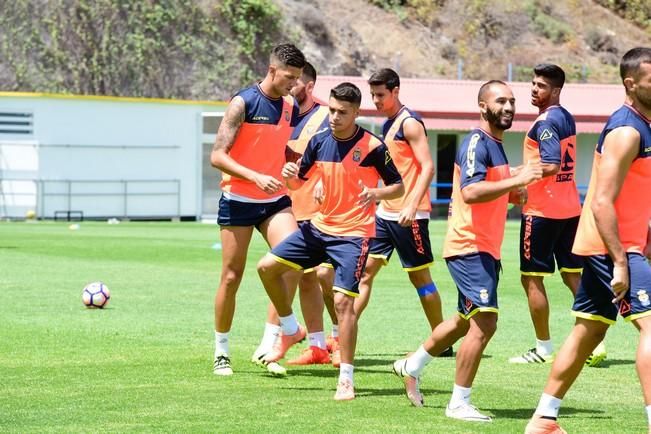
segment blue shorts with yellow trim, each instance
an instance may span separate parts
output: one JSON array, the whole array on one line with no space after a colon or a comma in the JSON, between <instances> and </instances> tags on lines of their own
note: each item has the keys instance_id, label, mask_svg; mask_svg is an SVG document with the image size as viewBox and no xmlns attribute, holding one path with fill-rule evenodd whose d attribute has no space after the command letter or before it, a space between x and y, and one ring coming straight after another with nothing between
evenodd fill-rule
<instances>
[{"instance_id":1,"label":"blue shorts with yellow trim","mask_svg":"<svg viewBox=\"0 0 651 434\"><path fill-rule=\"evenodd\" d=\"M499 273L501 269L501 261L493 258L490 254L483 252L445 258L450 273L458 289L458 312L463 318L468 319L478 312L498 312L497 288L499 280Z\"/></svg>"},{"instance_id":2,"label":"blue shorts with yellow trim","mask_svg":"<svg viewBox=\"0 0 651 434\"><path fill-rule=\"evenodd\" d=\"M572 247L578 226L579 216L565 219L552 219L538 216L522 215L520 231L520 269L522 275L543 276L554 274L555 268L555 259L560 272L581 272L583 262L581 257L572 253Z\"/></svg>"},{"instance_id":3,"label":"blue shorts with yellow trim","mask_svg":"<svg viewBox=\"0 0 651 434\"><path fill-rule=\"evenodd\" d=\"M585 257L585 265L580 283L572 309L572 314L577 317L600 321L610 325L615 324L618 312L627 322L651 314L651 267L644 256L636 253L627 253L630 284L630 289L618 305L613 304L612 300L614 296L610 285L613 275L613 263L609 255L597 255Z\"/></svg>"},{"instance_id":4,"label":"blue shorts with yellow trim","mask_svg":"<svg viewBox=\"0 0 651 434\"><path fill-rule=\"evenodd\" d=\"M222 195L219 201L219 207L217 223L221 226L255 226L258 230L262 223L272 216L287 208L291 208L291 200L288 196L284 196L273 202L265 203L256 203L242 202L226 198Z\"/></svg>"},{"instance_id":5,"label":"blue shorts with yellow trim","mask_svg":"<svg viewBox=\"0 0 651 434\"><path fill-rule=\"evenodd\" d=\"M331 263L335 271L333 290L355 297L359 294L358 286L367 260L369 248L369 238L345 236L336 236L324 233L319 230L310 223L301 225L298 229L270 251L277 261L288 265L296 269L308 269L319 265L324 262Z\"/></svg>"},{"instance_id":6,"label":"blue shorts with yellow trim","mask_svg":"<svg viewBox=\"0 0 651 434\"><path fill-rule=\"evenodd\" d=\"M400 225L395 221L387 220L380 217L376 216L376 236L370 240L370 256L376 258L383 259L386 265L389 260L395 248L400 258L404 271L415 271L429 267L433 262L433 256L430 243L428 227L429 219L424 219L414 220L410 227L404 227Z\"/></svg>"}]
</instances>

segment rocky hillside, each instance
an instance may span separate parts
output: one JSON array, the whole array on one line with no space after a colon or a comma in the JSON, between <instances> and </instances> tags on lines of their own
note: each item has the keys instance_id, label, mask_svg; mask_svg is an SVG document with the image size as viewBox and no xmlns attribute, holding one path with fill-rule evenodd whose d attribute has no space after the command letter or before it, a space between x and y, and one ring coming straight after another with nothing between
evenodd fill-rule
<instances>
[{"instance_id":1,"label":"rocky hillside","mask_svg":"<svg viewBox=\"0 0 651 434\"><path fill-rule=\"evenodd\" d=\"M651 3L640 1L640 7L646 7L646 19L637 24L590 0L574 0L563 2L544 0L490 2L474 0L387 1L351 0L316 0L308 2L297 0L276 0L282 8L286 21L298 24L300 42L323 74L367 75L376 68L384 66L398 67L402 76L426 78L457 78L461 64L463 79L507 78L507 64L512 63L513 80L529 80L531 67L542 60L563 65L571 81L614 83L619 80L617 65L622 54L629 48L640 45L651 46ZM387 4L421 5L419 10L416 6L386 6ZM385 4L384 8L372 4Z\"/></svg>"},{"instance_id":2,"label":"rocky hillside","mask_svg":"<svg viewBox=\"0 0 651 434\"><path fill-rule=\"evenodd\" d=\"M302 48L321 74L364 75L386 65L397 69L403 77L455 78L460 74L467 79L507 78L507 65L511 63L513 80L529 80L531 67L543 60L563 65L570 81L613 83L618 82L617 63L623 52L636 45L651 46L651 3L647 0L569 0L563 3L552 0L386 0L83 0L16 0L0 3L0 91L27 91L193 99L225 99L238 88L264 75L269 48L280 41L293 41Z\"/></svg>"}]
</instances>

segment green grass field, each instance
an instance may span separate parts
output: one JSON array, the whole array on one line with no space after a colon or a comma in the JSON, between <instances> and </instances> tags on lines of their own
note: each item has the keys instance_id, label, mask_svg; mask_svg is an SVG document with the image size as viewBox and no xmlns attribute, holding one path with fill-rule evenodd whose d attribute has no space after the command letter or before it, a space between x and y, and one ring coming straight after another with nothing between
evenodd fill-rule
<instances>
[{"instance_id":1,"label":"green grass field","mask_svg":"<svg viewBox=\"0 0 651 434\"><path fill-rule=\"evenodd\" d=\"M391 362L416 348L429 333L423 313L397 258L377 277L372 300L360 324L355 376L357 399L347 403L334 402L333 398L338 372L330 366L292 368L287 378L274 378L248 361L262 334L267 298L255 272L255 263L267 249L259 236L254 237L249 264L239 294L231 341L235 375L227 379L212 375L213 338L213 298L219 275L220 253L210 247L220 239L217 226L194 223L123 223L119 225L83 222L79 231L68 230L68 224L47 222L0 223L0 432L51 432L350 432L521 433L536 405L550 366L509 366L506 359L531 347L534 341L524 294L519 282L516 222L508 225L503 251L504 270L499 290L500 314L497 333L485 352L473 390L473 403L494 417L493 424L476 424L447 419L443 413L453 384L454 359L436 359L425 369L421 387L425 395L425 409L410 407L400 380L391 374ZM618 322L607 337L608 359L602 368L586 368L566 398L561 411L561 423L569 433L643 433L648 428L634 363L637 333L631 325ZM570 295L556 275L546 280L552 304L552 334L558 347L574 322L569 313ZM102 310L86 310L81 303L82 286L94 280L103 280L113 292L109 308ZM456 310L456 290L442 260L431 269L441 291L446 318ZM435 220L430 227L435 254L440 255L445 222Z\"/></svg>"}]
</instances>

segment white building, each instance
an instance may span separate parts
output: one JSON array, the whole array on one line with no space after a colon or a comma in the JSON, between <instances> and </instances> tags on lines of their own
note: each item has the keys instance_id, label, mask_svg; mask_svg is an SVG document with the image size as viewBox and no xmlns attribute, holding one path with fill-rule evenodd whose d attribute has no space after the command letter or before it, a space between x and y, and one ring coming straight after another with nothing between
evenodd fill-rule
<instances>
[{"instance_id":1,"label":"white building","mask_svg":"<svg viewBox=\"0 0 651 434\"><path fill-rule=\"evenodd\" d=\"M0 217L21 218L31 209L41 218L66 217L71 210L76 218L79 212L86 218L194 218L217 215L219 172L211 167L208 159L217 127L226 105L222 102L190 101L0 92Z\"/></svg>"}]
</instances>

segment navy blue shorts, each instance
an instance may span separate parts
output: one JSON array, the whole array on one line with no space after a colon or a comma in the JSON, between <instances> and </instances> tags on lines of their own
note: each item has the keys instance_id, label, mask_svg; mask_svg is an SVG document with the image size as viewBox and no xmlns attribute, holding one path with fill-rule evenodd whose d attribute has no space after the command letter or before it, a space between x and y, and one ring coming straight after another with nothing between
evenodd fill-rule
<instances>
[{"instance_id":1,"label":"navy blue shorts","mask_svg":"<svg viewBox=\"0 0 651 434\"><path fill-rule=\"evenodd\" d=\"M433 256L430 243L428 227L429 219L424 219L414 220L410 227L405 227L401 226L395 221L387 220L380 217L376 216L376 236L370 240L370 257L382 259L387 264L392 254L394 249L396 249L400 258L403 268L407 272L420 270L431 266L433 262Z\"/></svg>"},{"instance_id":2,"label":"navy blue shorts","mask_svg":"<svg viewBox=\"0 0 651 434\"><path fill-rule=\"evenodd\" d=\"M458 312L463 318L468 319L478 312L498 312L497 288L501 269L501 261L494 258L489 254L484 252L479 252L466 255L446 258L446 262L450 273L458 289Z\"/></svg>"},{"instance_id":3,"label":"navy blue shorts","mask_svg":"<svg viewBox=\"0 0 651 434\"><path fill-rule=\"evenodd\" d=\"M598 255L585 257L585 265L580 284L572 309L572 314L577 317L600 321L610 325L615 323L618 312L627 322L651 314L651 267L644 256L636 253L627 253L630 284L630 289L617 306L611 302L614 297L610 284L612 279L613 265L611 258L607 255Z\"/></svg>"},{"instance_id":4,"label":"navy blue shorts","mask_svg":"<svg viewBox=\"0 0 651 434\"><path fill-rule=\"evenodd\" d=\"M335 274L333 290L355 297L359 295L358 286L367 260L369 248L369 238L345 236L336 236L324 233L319 230L310 223L301 225L298 229L270 251L271 255L278 261L298 270L315 267L325 262L330 262L335 270Z\"/></svg>"},{"instance_id":5,"label":"navy blue shorts","mask_svg":"<svg viewBox=\"0 0 651 434\"><path fill-rule=\"evenodd\" d=\"M260 225L270 217L287 208L291 208L291 199L287 196L283 196L276 201L267 203L256 203L242 202L225 198L223 193L219 201L219 207L217 223L221 226L254 226L259 229Z\"/></svg>"},{"instance_id":6,"label":"navy blue shorts","mask_svg":"<svg viewBox=\"0 0 651 434\"><path fill-rule=\"evenodd\" d=\"M539 276L545 276L553 274L555 270L555 259L561 272L580 273L583 266L583 261L581 257L572 253L572 248L579 220L579 216L566 219L553 219L536 216L522 215L520 233L520 270L522 275Z\"/></svg>"}]
</instances>

